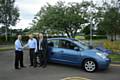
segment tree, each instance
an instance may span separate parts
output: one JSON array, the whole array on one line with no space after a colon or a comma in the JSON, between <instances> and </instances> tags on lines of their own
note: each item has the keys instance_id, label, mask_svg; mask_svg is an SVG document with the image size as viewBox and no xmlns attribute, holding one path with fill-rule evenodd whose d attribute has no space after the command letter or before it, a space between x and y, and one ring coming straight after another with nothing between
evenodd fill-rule
<instances>
[{"instance_id":1,"label":"tree","mask_svg":"<svg viewBox=\"0 0 120 80\"><path fill-rule=\"evenodd\" d=\"M105 13L103 21L101 21L100 25L100 29L101 29L106 32L106 34L111 36L111 39L112 41L116 39L116 35L119 34L120 34L120 14L118 8L114 7L111 8ZM114 39L114 37L115 37L115 38Z\"/></svg>"},{"instance_id":2,"label":"tree","mask_svg":"<svg viewBox=\"0 0 120 80\"><path fill-rule=\"evenodd\" d=\"M101 30L102 32L108 34L106 35L111 36L111 41L116 40L116 35L119 35L120 33L120 14L119 9L116 5L114 0L112 0L110 4L106 2L103 2L103 3L102 7L99 7L99 12L98 16L102 17L101 18L100 23L98 25L98 29L99 33Z\"/></svg>"},{"instance_id":3,"label":"tree","mask_svg":"<svg viewBox=\"0 0 120 80\"><path fill-rule=\"evenodd\" d=\"M35 22L37 23L34 23L32 29L37 30L41 30L45 32L46 30L49 31L58 31L56 32L67 34L67 36L71 38L72 36L72 38L76 36L77 32L81 30L82 29L82 25L89 22L88 21L87 19L86 21L86 17L88 17L87 10L89 9L90 3L91 2L75 3L70 3L66 5L65 4L65 3L60 1L59 3L58 1L56 5L53 5L47 4L47 6L42 7L40 11L38 12L34 21ZM36 19L37 17L37 21Z\"/></svg>"},{"instance_id":4,"label":"tree","mask_svg":"<svg viewBox=\"0 0 120 80\"><path fill-rule=\"evenodd\" d=\"M0 0L0 24L4 25L5 27L5 32L6 36L5 34L6 40L7 41L8 28L11 26L15 26L16 23L19 18L19 12L18 8L14 6L14 4L15 0Z\"/></svg>"}]
</instances>

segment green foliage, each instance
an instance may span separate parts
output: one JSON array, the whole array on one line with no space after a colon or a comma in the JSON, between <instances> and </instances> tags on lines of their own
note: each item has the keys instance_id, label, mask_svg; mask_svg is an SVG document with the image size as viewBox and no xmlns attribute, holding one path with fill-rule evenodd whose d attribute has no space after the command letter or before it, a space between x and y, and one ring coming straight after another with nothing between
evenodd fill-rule
<instances>
[{"instance_id":1,"label":"green foliage","mask_svg":"<svg viewBox=\"0 0 120 80\"><path fill-rule=\"evenodd\" d=\"M119 8L115 7L110 6L112 7L110 7L109 5L109 7L103 15L103 21L102 19L99 25L99 28L98 29L104 32L108 35L111 36L111 39L112 41L117 39L114 39L114 36L119 35L120 35L120 15Z\"/></svg>"},{"instance_id":2,"label":"green foliage","mask_svg":"<svg viewBox=\"0 0 120 80\"><path fill-rule=\"evenodd\" d=\"M106 39L108 38L104 35L98 35L96 36L92 36L93 41L94 40ZM90 35L86 35L85 38L85 39L89 40L90 39Z\"/></svg>"},{"instance_id":3,"label":"green foliage","mask_svg":"<svg viewBox=\"0 0 120 80\"><path fill-rule=\"evenodd\" d=\"M75 37L77 33L81 28L82 30L82 24L88 23L88 20L84 19L87 18L89 13L87 12L88 8L89 7L91 3L86 1L87 2L77 3L70 3L66 5L65 4L65 3L60 1L59 3L58 1L56 5L53 5L47 4L47 6L42 7L40 11L37 14L34 21L33 20L33 25L32 30L40 31L41 29L41 31L51 33L51 31L55 32L56 33L61 34L59 33L67 34L68 37Z\"/></svg>"},{"instance_id":4,"label":"green foliage","mask_svg":"<svg viewBox=\"0 0 120 80\"><path fill-rule=\"evenodd\" d=\"M111 57L112 62L120 62L120 54L113 54L115 53L109 55L110 59Z\"/></svg>"},{"instance_id":5,"label":"green foliage","mask_svg":"<svg viewBox=\"0 0 120 80\"><path fill-rule=\"evenodd\" d=\"M84 35L89 35L90 33L90 26L86 26L82 31L82 33L86 34Z\"/></svg>"},{"instance_id":6,"label":"green foliage","mask_svg":"<svg viewBox=\"0 0 120 80\"><path fill-rule=\"evenodd\" d=\"M17 36L8 36L8 41L6 41L4 36L0 36L0 45L5 44L11 44L9 43L13 44L14 44L14 43L17 38ZM29 38L28 36L22 35L22 40L23 42L27 42ZM62 37L62 38L67 36L48 36L48 38L57 38Z\"/></svg>"},{"instance_id":7,"label":"green foliage","mask_svg":"<svg viewBox=\"0 0 120 80\"><path fill-rule=\"evenodd\" d=\"M10 36L12 37L8 36L8 40L7 42L4 36L0 36L0 45L13 44L16 38L16 36Z\"/></svg>"},{"instance_id":8,"label":"green foliage","mask_svg":"<svg viewBox=\"0 0 120 80\"><path fill-rule=\"evenodd\" d=\"M10 43L14 44L14 42L17 38L17 36L8 36L8 41L6 41L4 36L0 36L0 44L6 44ZM22 41L24 42L28 41L29 37L27 36L22 36Z\"/></svg>"},{"instance_id":9,"label":"green foliage","mask_svg":"<svg viewBox=\"0 0 120 80\"><path fill-rule=\"evenodd\" d=\"M110 10L105 13L105 15L104 15L104 20L101 22L102 26L101 27L103 28L104 31L106 31L107 33L112 34L113 33L114 34L116 32L120 31L120 13L119 13L117 8L111 8ZM102 27L103 26L103 27Z\"/></svg>"},{"instance_id":10,"label":"green foliage","mask_svg":"<svg viewBox=\"0 0 120 80\"><path fill-rule=\"evenodd\" d=\"M15 0L0 0L0 24L4 25L6 29L5 33L6 31L6 41L7 39L7 32L8 34L7 29L11 26L15 26L16 23L19 18L19 13L18 8L14 6Z\"/></svg>"},{"instance_id":11,"label":"green foliage","mask_svg":"<svg viewBox=\"0 0 120 80\"><path fill-rule=\"evenodd\" d=\"M75 36L75 39L80 40L84 40L86 38L83 36Z\"/></svg>"},{"instance_id":12,"label":"green foliage","mask_svg":"<svg viewBox=\"0 0 120 80\"><path fill-rule=\"evenodd\" d=\"M112 51L116 53L117 51L119 54L120 50L120 41L111 41L107 40L105 41L104 42L104 47L111 50Z\"/></svg>"},{"instance_id":13,"label":"green foliage","mask_svg":"<svg viewBox=\"0 0 120 80\"><path fill-rule=\"evenodd\" d=\"M0 0L0 23L4 25L7 25L9 28L10 25L14 26L15 25L17 20L18 20L19 16L18 9L17 7L14 7L14 4L15 0Z\"/></svg>"},{"instance_id":14,"label":"green foliage","mask_svg":"<svg viewBox=\"0 0 120 80\"><path fill-rule=\"evenodd\" d=\"M51 35L56 34L67 34L67 36L71 38L71 37L75 37L77 34L81 32L87 35L89 35L90 31L90 23L92 24L93 32L94 32L94 29L98 29L95 32L99 35L106 35L106 34L111 36L118 35L120 34L120 13L118 12L118 8L117 8L113 6L115 4L111 3L110 4L106 2L101 4L103 5L101 6L99 6L95 4L91 1L91 2L86 1L79 3L68 3L67 5L63 2L59 1L54 5L47 4L47 5L42 7L41 9L36 15L33 21L31 30L33 31L31 32L41 32L51 34ZM103 39L107 37L101 37ZM86 38L89 39L89 37ZM97 39L97 37L94 38Z\"/></svg>"}]
</instances>

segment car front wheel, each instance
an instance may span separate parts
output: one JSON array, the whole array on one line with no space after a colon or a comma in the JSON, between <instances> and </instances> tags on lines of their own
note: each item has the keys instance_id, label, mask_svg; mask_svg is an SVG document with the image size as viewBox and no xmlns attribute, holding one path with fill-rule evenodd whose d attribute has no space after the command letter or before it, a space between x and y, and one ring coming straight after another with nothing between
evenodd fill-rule
<instances>
[{"instance_id":1,"label":"car front wheel","mask_svg":"<svg viewBox=\"0 0 120 80\"><path fill-rule=\"evenodd\" d=\"M88 72L93 72L97 69L97 65L95 61L90 59L86 60L85 59L83 66L84 70Z\"/></svg>"}]
</instances>

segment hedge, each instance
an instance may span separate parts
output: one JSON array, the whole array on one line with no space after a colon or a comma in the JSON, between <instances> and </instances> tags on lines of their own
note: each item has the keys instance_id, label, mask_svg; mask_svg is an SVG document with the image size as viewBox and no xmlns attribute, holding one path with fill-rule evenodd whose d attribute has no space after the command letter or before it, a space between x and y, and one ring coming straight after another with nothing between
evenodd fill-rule
<instances>
[{"instance_id":1,"label":"hedge","mask_svg":"<svg viewBox=\"0 0 120 80\"><path fill-rule=\"evenodd\" d=\"M97 36L92 36L92 39L95 40L103 39L107 39L107 36L103 35L95 35ZM88 36L87 34L85 37L86 40L89 40L90 38L89 34Z\"/></svg>"},{"instance_id":2,"label":"hedge","mask_svg":"<svg viewBox=\"0 0 120 80\"><path fill-rule=\"evenodd\" d=\"M105 40L103 46L104 44L104 47L114 52L120 53L120 41L113 41L113 42L109 40Z\"/></svg>"},{"instance_id":3,"label":"hedge","mask_svg":"<svg viewBox=\"0 0 120 80\"><path fill-rule=\"evenodd\" d=\"M8 36L8 41L6 42L5 36L0 36L0 44L8 44L11 43L12 45L17 38L17 36ZM24 42L28 41L29 37L27 36L22 36L22 41ZM48 36L48 38L53 38L62 37L66 37L64 36Z\"/></svg>"},{"instance_id":4,"label":"hedge","mask_svg":"<svg viewBox=\"0 0 120 80\"><path fill-rule=\"evenodd\" d=\"M14 41L18 38L15 36L8 36L8 41L6 41L5 36L0 36L0 44L3 44L14 43ZM29 39L28 36L22 36L22 41L27 41Z\"/></svg>"}]
</instances>

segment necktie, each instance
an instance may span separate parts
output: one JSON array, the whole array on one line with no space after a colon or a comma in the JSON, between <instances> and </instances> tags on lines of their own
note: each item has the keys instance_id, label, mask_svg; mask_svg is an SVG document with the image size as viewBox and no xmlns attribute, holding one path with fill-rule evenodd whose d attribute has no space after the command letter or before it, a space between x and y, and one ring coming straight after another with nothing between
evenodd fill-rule
<instances>
[{"instance_id":1,"label":"necktie","mask_svg":"<svg viewBox=\"0 0 120 80\"><path fill-rule=\"evenodd\" d=\"M23 45L23 44L21 40L20 41L22 47Z\"/></svg>"},{"instance_id":2,"label":"necktie","mask_svg":"<svg viewBox=\"0 0 120 80\"><path fill-rule=\"evenodd\" d=\"M39 40L37 40L37 49L39 52Z\"/></svg>"},{"instance_id":3,"label":"necktie","mask_svg":"<svg viewBox=\"0 0 120 80\"><path fill-rule=\"evenodd\" d=\"M42 50L41 44L42 42L42 40L39 40L39 50Z\"/></svg>"}]
</instances>

